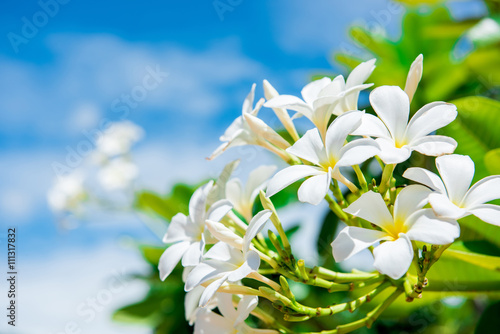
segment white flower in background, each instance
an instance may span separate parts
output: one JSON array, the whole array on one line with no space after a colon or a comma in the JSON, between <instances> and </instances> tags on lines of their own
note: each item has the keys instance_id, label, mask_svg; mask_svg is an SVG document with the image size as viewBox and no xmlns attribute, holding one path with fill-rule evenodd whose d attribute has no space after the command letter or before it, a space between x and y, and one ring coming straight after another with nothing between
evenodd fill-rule
<instances>
[{"instance_id":1,"label":"white flower in background","mask_svg":"<svg viewBox=\"0 0 500 334\"><path fill-rule=\"evenodd\" d=\"M473 178L475 169L474 163L469 156L457 155L453 154L436 158L436 165L441 177L423 168L413 167L406 170L403 177L425 185L435 191L429 195L429 202L436 215L454 219L458 219L467 216L471 214L488 223L495 225L500 226L500 206L491 204L484 204L490 201L500 198L500 175L495 175L484 178L470 187L471 182Z\"/></svg>"},{"instance_id":2,"label":"white flower in background","mask_svg":"<svg viewBox=\"0 0 500 334\"><path fill-rule=\"evenodd\" d=\"M215 313L207 309L200 309L197 314L194 331L195 334L278 334L278 331L272 330L254 329L247 325L245 321L258 304L258 296L242 296L238 304L237 310L233 305L232 294L220 293L217 296L217 307L221 314L221 315Z\"/></svg>"},{"instance_id":3,"label":"white flower in background","mask_svg":"<svg viewBox=\"0 0 500 334\"><path fill-rule=\"evenodd\" d=\"M144 133L143 129L129 121L123 121L121 122L113 123L108 129L104 131L103 135L97 139L96 146L97 152L109 157L128 153L132 145L136 142L141 139Z\"/></svg>"},{"instance_id":4,"label":"white flower in background","mask_svg":"<svg viewBox=\"0 0 500 334\"><path fill-rule=\"evenodd\" d=\"M81 203L86 197L86 193L84 185L84 176L82 172L77 170L72 172L69 175L59 176L54 185L48 190L47 198L49 206L55 211L72 211L77 209Z\"/></svg>"},{"instance_id":5,"label":"white flower in background","mask_svg":"<svg viewBox=\"0 0 500 334\"><path fill-rule=\"evenodd\" d=\"M340 262L378 242L382 242L373 250L374 260L374 267L381 273L395 279L402 277L407 271L411 264L414 255L411 240L419 241L437 245L451 244L460 234L459 224L454 220L438 218L431 209L422 209L427 202L427 198L430 192L428 188L418 185L412 185L404 188L396 198L393 216L389 211L381 195L371 191L364 194L347 208L344 211L378 226L381 231L349 226L344 228L332 243L332 251L336 262Z\"/></svg>"},{"instance_id":6,"label":"white flower in background","mask_svg":"<svg viewBox=\"0 0 500 334\"><path fill-rule=\"evenodd\" d=\"M242 108L242 115L235 119L220 138L223 143L213 152L209 159L214 159L228 149L232 147L247 145L257 145L262 146L273 151L275 150L274 146L285 149L291 145L279 135L263 121L257 118L258 114L265 100L262 98L256 103L255 107L253 107L256 84L253 84L250 92L245 99Z\"/></svg>"},{"instance_id":7,"label":"white flower in background","mask_svg":"<svg viewBox=\"0 0 500 334\"><path fill-rule=\"evenodd\" d=\"M416 112L409 122L410 103L408 95L400 88L396 86L382 86L372 91L370 95L370 101L373 108L379 118L368 114L364 114L361 126L351 134L355 135L377 137L376 141L380 146L381 151L379 156L387 164L399 163L407 160L413 150L429 156L436 156L453 153L458 143L451 137L428 134L451 123L457 116L456 106L443 102L434 102L426 105Z\"/></svg>"},{"instance_id":8,"label":"white flower in background","mask_svg":"<svg viewBox=\"0 0 500 334\"><path fill-rule=\"evenodd\" d=\"M318 128L307 131L305 135L286 151L314 164L314 166L302 165L290 166L280 171L269 181L267 189L266 196L270 197L289 185L305 177L311 177L303 182L298 191L298 197L300 201L318 205L328 192L332 177L344 183L345 178L340 173L339 168L359 164L379 153L379 148L376 142L369 138L357 139L345 144L348 135L360 125L363 112L359 111L351 111L340 116L333 121L326 132L325 145L322 140Z\"/></svg>"},{"instance_id":9,"label":"white flower in background","mask_svg":"<svg viewBox=\"0 0 500 334\"><path fill-rule=\"evenodd\" d=\"M375 67L375 58L357 66L351 73L346 82L341 74L332 80L327 77L314 81L308 84L302 89L301 94L303 99L290 95L280 95L273 98L264 104L267 107L275 109L290 109L296 111L301 116L307 117L318 129L324 138L327 126L332 114L339 115L345 112L353 110L357 110L357 103L360 91L372 86L372 84L363 84L371 74Z\"/></svg>"},{"instance_id":10,"label":"white flower in background","mask_svg":"<svg viewBox=\"0 0 500 334\"><path fill-rule=\"evenodd\" d=\"M195 191L189 202L189 216L179 213L174 216L163 239L163 243L174 243L167 248L160 258L158 267L160 272L160 277L163 281L168 277L181 258L183 267L190 266L194 266L199 264L205 245L216 242L205 227L205 221L208 219L215 221L221 220L232 207L229 201L225 200L216 201L208 210L206 203L208 194L212 188L214 182L210 182L199 188Z\"/></svg>"},{"instance_id":11,"label":"white flower in background","mask_svg":"<svg viewBox=\"0 0 500 334\"><path fill-rule=\"evenodd\" d=\"M138 175L138 169L136 165L131 162L126 160L122 158L114 158L99 169L97 177L103 188L109 191L117 190L121 190L129 188Z\"/></svg>"},{"instance_id":12,"label":"white flower in background","mask_svg":"<svg viewBox=\"0 0 500 334\"><path fill-rule=\"evenodd\" d=\"M245 188L237 177L228 181L226 185L226 197L232 204L235 210L241 214L249 222L253 216L252 212L255 200L260 190L264 189L267 184L268 180L276 170L276 166L270 165L272 166L260 166L252 171L249 175Z\"/></svg>"},{"instance_id":13,"label":"white flower in background","mask_svg":"<svg viewBox=\"0 0 500 334\"><path fill-rule=\"evenodd\" d=\"M261 230L272 214L271 210L264 210L256 214L251 221L243 238L239 237L222 224L217 222L207 221L207 226L214 237L221 240L206 252L201 263L196 266L189 274L186 281L185 290L190 291L197 286L201 284L210 282L202 294L200 300L199 305L203 307L208 304L211 299L220 287L226 282L232 283L237 282L246 277L250 277L258 279L262 278L258 273L258 269L260 265L260 256L255 250L251 249L251 241Z\"/></svg>"}]
</instances>

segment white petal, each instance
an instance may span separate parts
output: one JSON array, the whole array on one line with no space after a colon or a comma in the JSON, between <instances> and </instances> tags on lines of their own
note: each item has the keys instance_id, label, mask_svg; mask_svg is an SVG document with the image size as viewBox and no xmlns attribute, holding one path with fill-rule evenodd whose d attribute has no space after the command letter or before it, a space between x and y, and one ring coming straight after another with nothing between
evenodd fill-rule
<instances>
[{"instance_id":1,"label":"white petal","mask_svg":"<svg viewBox=\"0 0 500 334\"><path fill-rule=\"evenodd\" d=\"M376 141L379 145L380 149L379 157L383 160L384 163L389 164L400 163L406 161L410 157L411 153L410 148L406 145L400 148L397 148L392 140L392 139L381 138L377 138Z\"/></svg>"},{"instance_id":2,"label":"white petal","mask_svg":"<svg viewBox=\"0 0 500 334\"><path fill-rule=\"evenodd\" d=\"M194 325L193 324L196 318L196 314L198 310L198 308L199 300L205 288L201 286L199 286L194 289L193 290L186 293L184 301L185 317L186 321L188 321L190 325Z\"/></svg>"},{"instance_id":3,"label":"white petal","mask_svg":"<svg viewBox=\"0 0 500 334\"><path fill-rule=\"evenodd\" d=\"M428 195L432 192L429 188L419 185L410 185L401 190L397 197L395 201L394 210L394 220L396 221L405 222L409 216L415 212L423 207L428 201Z\"/></svg>"},{"instance_id":4,"label":"white petal","mask_svg":"<svg viewBox=\"0 0 500 334\"><path fill-rule=\"evenodd\" d=\"M457 116L457 109L455 105L443 102L434 102L426 105L416 112L409 123L406 132L406 136L409 141L425 136L451 123Z\"/></svg>"},{"instance_id":5,"label":"white petal","mask_svg":"<svg viewBox=\"0 0 500 334\"><path fill-rule=\"evenodd\" d=\"M204 242L193 242L186 251L182 258L181 262L183 267L194 266L198 265L200 262L203 253L204 247Z\"/></svg>"},{"instance_id":6,"label":"white petal","mask_svg":"<svg viewBox=\"0 0 500 334\"><path fill-rule=\"evenodd\" d=\"M466 215L467 211L459 207L452 203L446 195L437 193L431 193L429 196L429 202L433 210L437 216L454 219L458 219Z\"/></svg>"},{"instance_id":7,"label":"white petal","mask_svg":"<svg viewBox=\"0 0 500 334\"><path fill-rule=\"evenodd\" d=\"M436 166L447 189L449 199L453 202L457 204L461 202L468 190L474 175L474 163L469 156L457 155L452 155L443 156L436 158Z\"/></svg>"},{"instance_id":8,"label":"white petal","mask_svg":"<svg viewBox=\"0 0 500 334\"><path fill-rule=\"evenodd\" d=\"M322 139L317 128L309 130L292 146L286 150L287 152L295 155L312 163L317 164L322 160L326 159L326 153Z\"/></svg>"},{"instance_id":9,"label":"white petal","mask_svg":"<svg viewBox=\"0 0 500 334\"><path fill-rule=\"evenodd\" d=\"M182 242L174 244L167 248L162 255L159 260L158 268L160 273L161 280L165 280L171 273L186 251L190 247L190 242Z\"/></svg>"},{"instance_id":10,"label":"white petal","mask_svg":"<svg viewBox=\"0 0 500 334\"><path fill-rule=\"evenodd\" d=\"M380 150L378 143L374 140L370 138L362 138L350 142L343 147L340 152L340 158L337 162L336 166L340 167L343 166L351 166L356 165L362 163L372 157L379 154Z\"/></svg>"},{"instance_id":11,"label":"white petal","mask_svg":"<svg viewBox=\"0 0 500 334\"><path fill-rule=\"evenodd\" d=\"M405 234L400 233L399 238L394 241L387 241L378 246L374 250L374 267L381 273L389 276L394 279L398 279L404 275L410 267L413 257L413 251L411 242Z\"/></svg>"},{"instance_id":12,"label":"white petal","mask_svg":"<svg viewBox=\"0 0 500 334\"><path fill-rule=\"evenodd\" d=\"M409 229L406 234L410 239L437 245L443 245L451 243L460 236L460 228L458 224L455 220L439 218L435 215L432 209L425 209L417 211L408 221L406 225Z\"/></svg>"},{"instance_id":13,"label":"white petal","mask_svg":"<svg viewBox=\"0 0 500 334\"><path fill-rule=\"evenodd\" d=\"M348 77L346 81L346 88L350 88L359 85L363 84L368 78L371 74L375 68L376 58L361 63L352 70Z\"/></svg>"},{"instance_id":14,"label":"white petal","mask_svg":"<svg viewBox=\"0 0 500 334\"><path fill-rule=\"evenodd\" d=\"M344 143L348 135L354 131L361 123L361 119L364 113L360 111L350 111L336 118L330 125L326 133L326 140L325 138L326 148L329 156L339 157L341 148L344 146Z\"/></svg>"},{"instance_id":15,"label":"white petal","mask_svg":"<svg viewBox=\"0 0 500 334\"><path fill-rule=\"evenodd\" d=\"M343 75L338 75L327 85L322 89L321 90L318 96L318 99L325 97L336 97L340 95L345 89L345 81Z\"/></svg>"},{"instance_id":16,"label":"white petal","mask_svg":"<svg viewBox=\"0 0 500 334\"><path fill-rule=\"evenodd\" d=\"M235 282L240 280L248 276L249 274L258 270L260 265L260 257L255 251L251 250L246 253L246 258L244 263L240 267L228 274L228 282Z\"/></svg>"},{"instance_id":17,"label":"white petal","mask_svg":"<svg viewBox=\"0 0 500 334\"><path fill-rule=\"evenodd\" d=\"M192 221L196 224L203 224L205 219L206 206L206 202L208 194L213 185L213 181L211 181L197 189L192 196L189 203L189 215Z\"/></svg>"},{"instance_id":18,"label":"white petal","mask_svg":"<svg viewBox=\"0 0 500 334\"><path fill-rule=\"evenodd\" d=\"M258 304L258 297L256 296L252 296L244 295L240 300L238 304L237 315L236 319L234 322L234 326L236 326L245 321Z\"/></svg>"},{"instance_id":19,"label":"white petal","mask_svg":"<svg viewBox=\"0 0 500 334\"><path fill-rule=\"evenodd\" d=\"M411 65L407 78L404 91L409 96L409 100L411 101L415 93L422 76L423 70L423 56L424 55L420 54Z\"/></svg>"},{"instance_id":20,"label":"white petal","mask_svg":"<svg viewBox=\"0 0 500 334\"><path fill-rule=\"evenodd\" d=\"M345 112L359 109L358 108L358 100L360 91L364 90L374 85L372 84L363 84L361 85L353 86L342 93L343 97L340 102L340 103L336 105L333 111L334 114L339 115ZM342 110L338 111L340 107Z\"/></svg>"},{"instance_id":21,"label":"white petal","mask_svg":"<svg viewBox=\"0 0 500 334\"><path fill-rule=\"evenodd\" d=\"M232 205L230 201L225 199L223 199L214 203L210 208L207 214L207 219L214 221L219 221L232 209Z\"/></svg>"},{"instance_id":22,"label":"white petal","mask_svg":"<svg viewBox=\"0 0 500 334\"><path fill-rule=\"evenodd\" d=\"M239 205L242 201L243 195L243 187L240 180L236 178L233 178L226 183L226 198L235 206Z\"/></svg>"},{"instance_id":23,"label":"white petal","mask_svg":"<svg viewBox=\"0 0 500 334\"><path fill-rule=\"evenodd\" d=\"M259 193L259 191L263 189L266 185L270 177L274 174L277 169L277 166L271 165L263 165L265 166L260 166L252 171L249 175L248 179L246 183L245 192L246 199L250 202L253 203L253 202Z\"/></svg>"},{"instance_id":24,"label":"white petal","mask_svg":"<svg viewBox=\"0 0 500 334\"><path fill-rule=\"evenodd\" d=\"M191 270L186 279L185 286L185 291L190 292L196 287L205 282L215 278L221 275L220 271L206 263L202 262Z\"/></svg>"},{"instance_id":25,"label":"white petal","mask_svg":"<svg viewBox=\"0 0 500 334\"><path fill-rule=\"evenodd\" d=\"M218 260L222 262L227 262L231 260L231 247L227 244L223 242L218 242L209 249L205 254L205 258Z\"/></svg>"},{"instance_id":26,"label":"white petal","mask_svg":"<svg viewBox=\"0 0 500 334\"><path fill-rule=\"evenodd\" d=\"M238 314L233 305L233 295L228 293L218 293L217 296L217 307L219 310L221 314L225 318L230 321L233 321L238 315Z\"/></svg>"},{"instance_id":27,"label":"white petal","mask_svg":"<svg viewBox=\"0 0 500 334\"><path fill-rule=\"evenodd\" d=\"M254 99L256 84L254 84L256 83L252 84L251 90L244 100L242 108L242 114L249 113L251 113L253 108Z\"/></svg>"},{"instance_id":28,"label":"white petal","mask_svg":"<svg viewBox=\"0 0 500 334\"><path fill-rule=\"evenodd\" d=\"M181 213L178 213L173 217L165 235L164 236L162 241L165 243L171 243L190 240L191 238L187 233L189 228L188 226L192 224L187 216Z\"/></svg>"},{"instance_id":29,"label":"white petal","mask_svg":"<svg viewBox=\"0 0 500 334\"><path fill-rule=\"evenodd\" d=\"M365 113L362 117L361 124L356 130L351 133L352 135L365 136L378 137L387 138L391 138L391 135L388 130L385 124L377 117L373 115Z\"/></svg>"},{"instance_id":30,"label":"white petal","mask_svg":"<svg viewBox=\"0 0 500 334\"><path fill-rule=\"evenodd\" d=\"M412 141L409 145L411 149L428 156L440 156L444 154L452 154L457 146L457 142L453 138L445 136L433 135L429 135Z\"/></svg>"},{"instance_id":31,"label":"white petal","mask_svg":"<svg viewBox=\"0 0 500 334\"><path fill-rule=\"evenodd\" d=\"M252 239L256 237L256 236L262 229L272 214L272 210L264 210L257 213L251 220L248 226L247 230L243 239L243 253L247 253L250 247Z\"/></svg>"},{"instance_id":32,"label":"white petal","mask_svg":"<svg viewBox=\"0 0 500 334\"><path fill-rule=\"evenodd\" d=\"M316 80L308 84L302 89L301 94L304 99L304 101L310 105L314 102L314 100L318 97L321 90L329 84L331 83L331 79L327 77L318 80Z\"/></svg>"},{"instance_id":33,"label":"white petal","mask_svg":"<svg viewBox=\"0 0 500 334\"><path fill-rule=\"evenodd\" d=\"M394 86L383 86L373 90L370 95L370 101L373 108L379 117L386 125L394 139L402 139L408 123L409 111L409 101L408 96L400 87Z\"/></svg>"},{"instance_id":34,"label":"white petal","mask_svg":"<svg viewBox=\"0 0 500 334\"><path fill-rule=\"evenodd\" d=\"M483 204L474 207L468 211L473 214L473 215L487 223L498 226L500 226L500 206L496 205L488 204Z\"/></svg>"},{"instance_id":35,"label":"white petal","mask_svg":"<svg viewBox=\"0 0 500 334\"><path fill-rule=\"evenodd\" d=\"M244 116L249 127L254 134L259 137L268 141L272 144L279 148L283 149L287 149L290 145L287 141L280 136L277 132L267 125L264 121L260 119L255 116L248 114Z\"/></svg>"},{"instance_id":36,"label":"white petal","mask_svg":"<svg viewBox=\"0 0 500 334\"><path fill-rule=\"evenodd\" d=\"M200 298L199 306L201 307L205 307L210 301L219 288L227 281L227 275L224 275L224 276L216 280L206 287Z\"/></svg>"},{"instance_id":37,"label":"white petal","mask_svg":"<svg viewBox=\"0 0 500 334\"><path fill-rule=\"evenodd\" d=\"M392 228L393 224L393 218L390 213L381 195L372 191L368 191L370 192L365 193L348 207L344 211L357 217L359 217L379 226L384 229L387 228Z\"/></svg>"},{"instance_id":38,"label":"white petal","mask_svg":"<svg viewBox=\"0 0 500 334\"><path fill-rule=\"evenodd\" d=\"M439 176L432 172L426 169L417 167L411 167L404 172L403 177L413 181L424 185L443 194L446 194L446 189L442 181Z\"/></svg>"},{"instance_id":39,"label":"white petal","mask_svg":"<svg viewBox=\"0 0 500 334\"><path fill-rule=\"evenodd\" d=\"M337 263L345 260L378 242L387 238L387 233L379 231L349 226L343 229L331 244L334 258Z\"/></svg>"},{"instance_id":40,"label":"white petal","mask_svg":"<svg viewBox=\"0 0 500 334\"><path fill-rule=\"evenodd\" d=\"M346 89L361 85L366 81L371 74L375 68L375 63L376 59L372 59L365 62L360 63L357 67L352 70L348 77L346 81ZM357 102L359 94L359 90L356 94L350 95L346 97L346 105L354 108L357 108Z\"/></svg>"},{"instance_id":41,"label":"white petal","mask_svg":"<svg viewBox=\"0 0 500 334\"><path fill-rule=\"evenodd\" d=\"M279 192L284 188L297 181L305 177L314 175L318 175L324 173L322 169L312 166L298 165L296 166L291 166L284 169L279 172L269 181L266 192L266 196L269 197Z\"/></svg>"},{"instance_id":42,"label":"white petal","mask_svg":"<svg viewBox=\"0 0 500 334\"><path fill-rule=\"evenodd\" d=\"M218 240L226 243L233 247L238 249L242 249L243 243L243 239L223 224L219 222L216 222L208 220L206 222L206 226L212 235Z\"/></svg>"},{"instance_id":43,"label":"white petal","mask_svg":"<svg viewBox=\"0 0 500 334\"><path fill-rule=\"evenodd\" d=\"M265 103L264 106L270 108L281 108L294 110L311 119L313 111L309 105L299 98L291 95L280 95L274 98L273 98Z\"/></svg>"},{"instance_id":44,"label":"white petal","mask_svg":"<svg viewBox=\"0 0 500 334\"><path fill-rule=\"evenodd\" d=\"M234 329L231 321L209 310L204 309L200 309L196 316L196 320L194 328L194 334L215 334L230 333L234 331Z\"/></svg>"},{"instance_id":45,"label":"white petal","mask_svg":"<svg viewBox=\"0 0 500 334\"><path fill-rule=\"evenodd\" d=\"M468 191L465 196L464 201L464 206L468 208L476 205L486 203L492 200L500 198L500 175L494 175L482 179L474 184Z\"/></svg>"},{"instance_id":46,"label":"white petal","mask_svg":"<svg viewBox=\"0 0 500 334\"><path fill-rule=\"evenodd\" d=\"M331 182L331 170L330 167L328 172L324 172L318 175L310 177L310 178L303 182L298 191L298 197L299 201L309 203L313 205L317 205L323 200L327 193Z\"/></svg>"}]
</instances>

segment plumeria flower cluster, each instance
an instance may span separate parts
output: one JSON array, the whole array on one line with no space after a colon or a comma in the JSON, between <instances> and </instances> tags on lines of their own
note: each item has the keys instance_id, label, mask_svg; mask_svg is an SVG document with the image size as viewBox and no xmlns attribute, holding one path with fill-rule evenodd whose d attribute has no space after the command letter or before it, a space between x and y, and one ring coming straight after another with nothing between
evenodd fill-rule
<instances>
[{"instance_id":1,"label":"plumeria flower cluster","mask_svg":"<svg viewBox=\"0 0 500 334\"><path fill-rule=\"evenodd\" d=\"M373 89L368 96L372 112L358 109L358 97L373 85L366 82L375 68L375 59L360 63L345 80L343 76L316 80L304 87L300 97L282 95L267 81L263 81L264 97L255 104L255 83L243 104L242 113L221 136L222 145L210 156L211 160L234 146L257 145L267 149L288 165L278 170L276 166L261 166L251 172L245 185L238 179L229 177L238 163L229 163L218 180L209 182L195 191L189 203L189 215L177 214L172 220L163 240L168 246L159 262L160 278L165 280L180 261L184 271L186 318L195 328L195 333L289 333L289 329L259 307L259 299L268 299L287 321L303 321L313 317L328 316L347 310L352 311L389 288L393 288L384 301L364 318L338 327L338 332L346 333L372 323L400 294L405 294L407 302L421 296L427 281L426 274L445 251L460 235L460 218L472 215L486 223L500 226L500 206L488 203L500 197L500 175L491 176L470 185L474 176L474 164L468 156L453 154L458 144L453 138L437 135L436 131L450 124L457 116L457 107L445 102L428 103L412 114L410 106L423 73L423 56L419 55L410 67L405 87L383 86ZM301 182L297 194L298 201L314 206L325 200L332 212L346 225L331 242L332 255L335 262L341 262L367 249L372 255L375 272L340 273L320 266L308 267L304 260L296 260L273 201L297 182ZM326 307L310 307L299 303L289 285L289 280L326 289L329 293L372 287L371 291L351 301ZM433 158L439 175L428 169L409 166L408 160L413 153ZM271 109L283 126L283 130L274 130L258 116L262 107ZM311 129L297 129L295 120L303 116L310 121ZM244 320L251 316L267 330L250 327ZM367 175L376 175L377 165L379 176L367 181ZM395 172L404 169L397 183Z\"/></svg>"},{"instance_id":2,"label":"plumeria flower cluster","mask_svg":"<svg viewBox=\"0 0 500 334\"><path fill-rule=\"evenodd\" d=\"M55 183L48 192L47 197L49 205L55 212L66 214L76 214L80 216L85 215L85 205L90 204L99 204L103 207L110 207L114 203L107 203L107 198L113 196L105 196L111 193L115 194L128 191L130 197L133 185L139 174L138 168L131 158L130 150L135 143L140 140L143 135L143 129L129 121L114 122L102 132L96 130L95 149L85 156L80 157L80 165L73 169L65 168L63 175L59 175Z\"/></svg>"}]
</instances>

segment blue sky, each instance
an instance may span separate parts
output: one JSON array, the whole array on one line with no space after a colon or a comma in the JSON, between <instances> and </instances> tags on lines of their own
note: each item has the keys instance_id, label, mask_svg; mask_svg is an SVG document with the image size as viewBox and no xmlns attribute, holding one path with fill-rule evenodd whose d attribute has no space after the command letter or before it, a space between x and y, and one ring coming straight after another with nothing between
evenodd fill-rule
<instances>
[{"instance_id":1,"label":"blue sky","mask_svg":"<svg viewBox=\"0 0 500 334\"><path fill-rule=\"evenodd\" d=\"M116 101L142 83L148 69L157 68L170 74L127 114L127 118L143 127L147 137L133 150L141 168L143 186L164 192L176 180L196 182L208 176L214 176L224 164L237 156L233 151L210 163L204 160L218 144L218 137L241 110L241 104L254 81L258 84L257 95L262 97L261 82L266 78L281 92L297 94L314 72L343 72L330 62L332 52L345 47L357 51L348 41L346 30L353 23L369 26L382 25L397 36L401 12L386 15L391 7L387 1L352 0L348 2L320 0L309 2L277 0L273 1L242 1L220 17L212 1L68 1L53 10L53 17L41 14L42 8L38 1L19 1L7 0L0 14L1 30L0 47L0 176L0 220L3 226L16 226L19 231L20 262L24 264L26 289L37 291L35 278L51 280L50 272L58 272L63 277L87 277L93 282L85 293L92 295L107 276L104 272L99 273L102 263L128 261L139 269L142 264L132 248L122 246L132 239L152 243L159 242L154 234L136 217L101 218L70 231L60 230L46 204L45 194L55 176L51 166L54 161L63 162L69 149L73 149L86 138L84 133L97 128L102 120L117 120ZM46 320L35 329L29 319L25 319L25 330L34 333L60 330L64 323L78 316L62 312L54 326ZM115 330L104 315L100 321L86 325L83 332L111 333ZM20 37L26 21L38 23L40 27L21 43L13 47L13 33ZM72 310L80 298L68 292L58 303ZM38 311L33 300L25 299L26 313ZM485 10L480 5L468 5L467 12ZM118 306L132 296L122 296L114 301ZM58 285L63 291L70 283ZM67 274L63 267L72 269Z\"/></svg>"}]
</instances>

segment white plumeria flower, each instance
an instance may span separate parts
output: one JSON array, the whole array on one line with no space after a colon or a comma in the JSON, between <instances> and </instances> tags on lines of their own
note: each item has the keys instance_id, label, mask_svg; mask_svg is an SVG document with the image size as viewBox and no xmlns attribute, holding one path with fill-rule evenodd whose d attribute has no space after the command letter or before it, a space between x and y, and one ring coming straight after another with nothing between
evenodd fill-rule
<instances>
[{"instance_id":1,"label":"white plumeria flower","mask_svg":"<svg viewBox=\"0 0 500 334\"><path fill-rule=\"evenodd\" d=\"M457 110L455 105L443 102L435 102L427 104L417 111L409 122L410 103L408 95L400 88L396 86L382 86L372 91L370 95L370 101L373 108L379 118L365 113L361 126L351 134L356 135L377 137L376 141L380 144L381 151L379 156L387 164L399 163L407 160L413 150L429 156L438 156L451 153L455 150L457 143L454 139L449 137L429 134L451 123L457 117Z\"/></svg>"},{"instance_id":2,"label":"white plumeria flower","mask_svg":"<svg viewBox=\"0 0 500 334\"><path fill-rule=\"evenodd\" d=\"M484 204L490 201L500 198L500 175L494 175L482 179L469 188L474 175L475 168L474 163L469 156L458 155L454 154L436 158L436 166L442 178L434 173L422 168L414 167L407 169L403 175L406 178L425 185L435 191L429 195L429 201L435 213L439 216L455 219L459 219L471 214L488 223L495 225L500 226L500 206L491 204Z\"/></svg>"},{"instance_id":3,"label":"white plumeria flower","mask_svg":"<svg viewBox=\"0 0 500 334\"><path fill-rule=\"evenodd\" d=\"M241 182L238 178L234 178L228 181L226 185L226 197L232 204L235 210L241 214L249 222L253 216L252 212L255 200L261 189L264 189L267 184L268 180L277 169L273 164L269 166L260 166L252 171L249 176L245 187L243 187Z\"/></svg>"},{"instance_id":4,"label":"white plumeria flower","mask_svg":"<svg viewBox=\"0 0 500 334\"><path fill-rule=\"evenodd\" d=\"M273 150L273 145L284 150L291 145L264 122L257 117L258 113L265 101L262 97L253 108L255 89L256 85L253 84L250 92L245 99L242 108L242 115L235 119L220 138L223 143L212 154L209 159L213 159L218 156L231 147L246 145L258 145Z\"/></svg>"},{"instance_id":5,"label":"white plumeria flower","mask_svg":"<svg viewBox=\"0 0 500 334\"><path fill-rule=\"evenodd\" d=\"M128 153L132 145L140 139L141 139L144 133L143 129L129 121L121 121L113 124L106 130L102 136L97 139L96 146L97 152L106 156L114 156Z\"/></svg>"},{"instance_id":6,"label":"white plumeria flower","mask_svg":"<svg viewBox=\"0 0 500 334\"><path fill-rule=\"evenodd\" d=\"M86 196L86 193L84 185L84 174L78 170L63 176L59 176L56 182L48 192L47 197L49 206L55 211L72 211L77 209Z\"/></svg>"},{"instance_id":7,"label":"white plumeria flower","mask_svg":"<svg viewBox=\"0 0 500 334\"><path fill-rule=\"evenodd\" d=\"M138 169L136 165L131 162L126 160L122 158L115 158L99 169L97 177L103 188L109 191L125 189L131 186L131 182L135 180L138 174Z\"/></svg>"},{"instance_id":8,"label":"white plumeria flower","mask_svg":"<svg viewBox=\"0 0 500 334\"><path fill-rule=\"evenodd\" d=\"M374 267L381 273L395 279L402 277L407 271L411 264L413 256L412 240L438 245L450 244L460 235L459 224L454 220L438 218L431 209L422 209L426 203L430 190L424 186L413 185L403 188L396 199L392 216L381 195L372 191L365 193L348 207L344 211L374 224L381 228L381 231L349 226L344 228L332 243L333 256L337 262L343 261L355 254L381 241L385 241L376 246L373 252L374 258Z\"/></svg>"},{"instance_id":9,"label":"white plumeria flower","mask_svg":"<svg viewBox=\"0 0 500 334\"><path fill-rule=\"evenodd\" d=\"M286 151L314 164L316 166L302 165L290 166L280 171L269 181L267 189L266 196L270 197L289 185L305 177L311 177L303 182L298 191L298 197L301 202L305 202L315 205L319 204L328 192L332 177L344 183L345 179L340 173L339 168L359 164L379 153L379 148L376 142L370 138L356 139L344 145L348 135L360 125L363 112L359 111L352 111L339 116L332 122L327 131L324 144L317 128L307 131L305 135Z\"/></svg>"},{"instance_id":10,"label":"white plumeria flower","mask_svg":"<svg viewBox=\"0 0 500 334\"><path fill-rule=\"evenodd\" d=\"M221 316L207 309L200 309L197 314L194 331L195 334L278 334L278 331L272 330L254 329L247 325L245 321L258 304L258 296L242 296L238 304L237 310L233 307L232 294L222 293L217 294L217 306L221 314Z\"/></svg>"},{"instance_id":11,"label":"white plumeria flower","mask_svg":"<svg viewBox=\"0 0 500 334\"><path fill-rule=\"evenodd\" d=\"M163 243L173 243L173 245L169 246L161 256L158 267L160 272L160 277L163 281L168 277L177 264L181 259L183 267L192 266L196 266L200 261L205 245L216 242L205 227L205 223L207 219L215 221L219 221L233 208L228 200L220 200L216 202L207 210L206 200L208 195L214 183L211 181L196 190L190 200L189 205L189 216L179 213L173 217L168 229L163 239Z\"/></svg>"},{"instance_id":12,"label":"white plumeria flower","mask_svg":"<svg viewBox=\"0 0 500 334\"><path fill-rule=\"evenodd\" d=\"M185 286L185 291L190 291L195 287L206 282L211 282L202 293L199 304L202 308L209 303L211 299L220 287L226 282L232 283L237 282L246 277L250 277L258 279L262 278L258 272L261 260L259 255L255 250L251 249L251 241L261 230L272 214L271 210L264 210L256 214L251 221L244 237L239 237L222 224L217 222L207 221L207 225L213 235L221 241L216 244L209 250L205 254L202 262L195 267L190 273L187 278Z\"/></svg>"},{"instance_id":13,"label":"white plumeria flower","mask_svg":"<svg viewBox=\"0 0 500 334\"><path fill-rule=\"evenodd\" d=\"M280 95L273 98L264 104L267 107L275 109L290 109L296 111L301 116L305 116L317 127L324 138L327 126L332 114L339 115L345 112L353 110L357 110L357 103L360 91L372 86L374 84L363 84L371 74L375 67L375 58L357 66L351 73L346 82L341 74L333 79L326 77L312 82L308 84L302 89L301 94L303 99L290 95Z\"/></svg>"},{"instance_id":14,"label":"white plumeria flower","mask_svg":"<svg viewBox=\"0 0 500 334\"><path fill-rule=\"evenodd\" d=\"M199 305L199 301L203 292L206 288L200 285L185 294L184 306L185 312L185 318L191 326L195 323L197 314L200 309ZM212 298L211 302L207 305L205 307L206 310L211 310L217 307L217 298ZM189 267L192 268L194 267Z\"/></svg>"}]
</instances>

